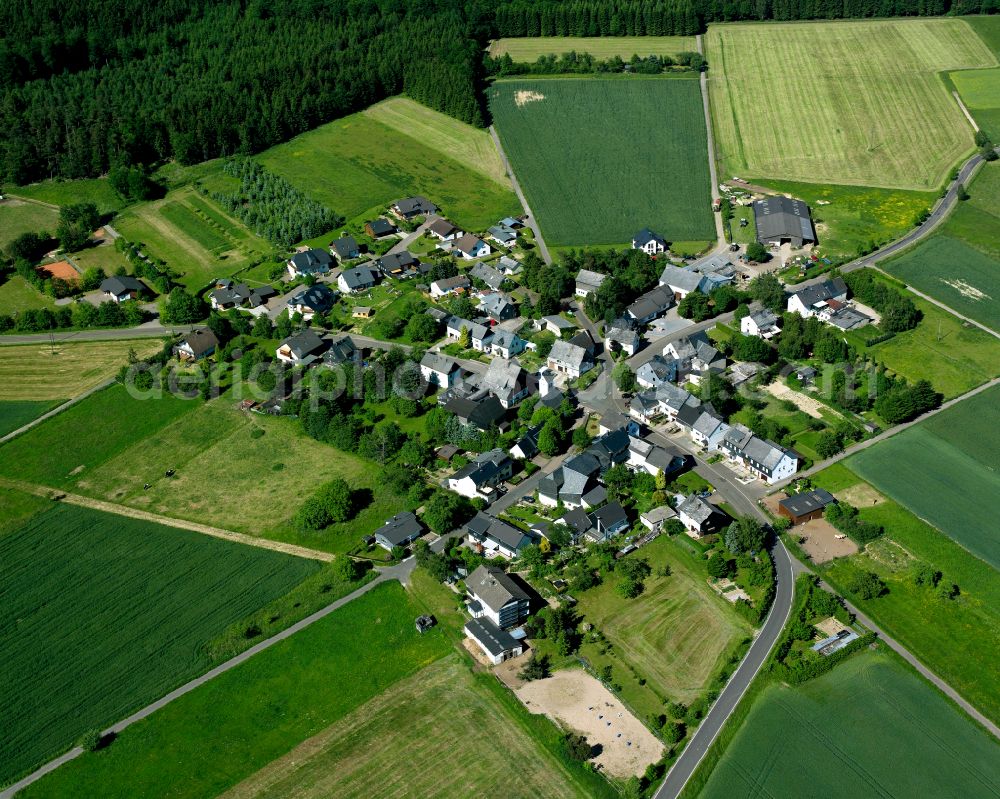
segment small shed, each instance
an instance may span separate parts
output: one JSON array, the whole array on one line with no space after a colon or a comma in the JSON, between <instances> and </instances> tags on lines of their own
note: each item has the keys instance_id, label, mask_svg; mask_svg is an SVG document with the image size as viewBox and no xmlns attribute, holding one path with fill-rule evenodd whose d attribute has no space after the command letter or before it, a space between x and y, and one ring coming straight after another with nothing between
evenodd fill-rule
<instances>
[{"instance_id":1,"label":"small shed","mask_svg":"<svg viewBox=\"0 0 1000 799\"><path fill-rule=\"evenodd\" d=\"M778 515L791 520L792 526L822 517L825 507L830 504L836 502L836 498L826 490L818 489L790 496L778 502Z\"/></svg>"}]
</instances>

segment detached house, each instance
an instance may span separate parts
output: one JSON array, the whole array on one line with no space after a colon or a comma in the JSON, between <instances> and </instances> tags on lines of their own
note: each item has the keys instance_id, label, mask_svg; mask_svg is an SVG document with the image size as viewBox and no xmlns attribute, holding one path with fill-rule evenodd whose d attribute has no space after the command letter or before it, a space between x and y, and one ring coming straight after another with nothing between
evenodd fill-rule
<instances>
[{"instance_id":1,"label":"detached house","mask_svg":"<svg viewBox=\"0 0 1000 799\"><path fill-rule=\"evenodd\" d=\"M137 299L147 291L145 285L134 277L127 276L113 276L103 280L99 287L104 296L116 303Z\"/></svg>"},{"instance_id":2,"label":"detached house","mask_svg":"<svg viewBox=\"0 0 1000 799\"><path fill-rule=\"evenodd\" d=\"M336 293L323 284L315 284L298 292L286 302L290 314L301 313L304 319L310 319L316 314L327 313L333 306L336 301Z\"/></svg>"},{"instance_id":3,"label":"detached house","mask_svg":"<svg viewBox=\"0 0 1000 799\"><path fill-rule=\"evenodd\" d=\"M434 352L426 352L420 363L420 369L422 377L429 385L445 388L449 388L452 384L461 375L461 370L456 361Z\"/></svg>"},{"instance_id":4,"label":"detached house","mask_svg":"<svg viewBox=\"0 0 1000 799\"><path fill-rule=\"evenodd\" d=\"M575 296L584 298L597 291L606 278L605 274L599 273L589 270L581 269L576 277Z\"/></svg>"},{"instance_id":5,"label":"detached house","mask_svg":"<svg viewBox=\"0 0 1000 799\"><path fill-rule=\"evenodd\" d=\"M419 538L423 533L423 527L415 515L411 512L402 512L393 517L375 531L374 538L377 544L388 551L397 546L405 546Z\"/></svg>"},{"instance_id":6,"label":"detached house","mask_svg":"<svg viewBox=\"0 0 1000 799\"><path fill-rule=\"evenodd\" d=\"M367 290L372 288L378 283L378 273L367 267L356 267L356 268L345 270L338 276L337 280L338 286L343 293L355 293Z\"/></svg>"},{"instance_id":7,"label":"detached house","mask_svg":"<svg viewBox=\"0 0 1000 799\"><path fill-rule=\"evenodd\" d=\"M633 319L619 318L606 327L604 335L604 348L609 352L623 351L629 356L633 356L639 348L641 340L638 332L635 328Z\"/></svg>"},{"instance_id":8,"label":"detached house","mask_svg":"<svg viewBox=\"0 0 1000 799\"><path fill-rule=\"evenodd\" d=\"M509 409L530 393L527 373L517 362L498 357L494 357L491 361L481 384L483 388L491 392L500 402L505 409Z\"/></svg>"},{"instance_id":9,"label":"detached house","mask_svg":"<svg viewBox=\"0 0 1000 799\"><path fill-rule=\"evenodd\" d=\"M548 315L534 322L534 326L539 330L545 330L554 334L557 338L561 337L564 333L572 331L576 329L577 325L561 316L557 315Z\"/></svg>"},{"instance_id":10,"label":"detached house","mask_svg":"<svg viewBox=\"0 0 1000 799\"><path fill-rule=\"evenodd\" d=\"M663 352L664 358L678 362L678 380L686 379L695 384L699 384L702 375L708 373L717 373L723 371L726 365L726 359L709 341L705 333L696 333L689 337L683 337L667 344Z\"/></svg>"},{"instance_id":11,"label":"detached house","mask_svg":"<svg viewBox=\"0 0 1000 799\"><path fill-rule=\"evenodd\" d=\"M396 227L388 220L383 217L379 217L374 220L365 222L364 228L367 235L374 239L378 239L382 237L390 235L396 232Z\"/></svg>"},{"instance_id":12,"label":"detached house","mask_svg":"<svg viewBox=\"0 0 1000 799\"><path fill-rule=\"evenodd\" d=\"M846 302L848 290L846 283L840 277L815 284L799 290L788 297L787 304L787 311L796 313L805 318L819 315L825 311L829 311L830 302L842 303Z\"/></svg>"},{"instance_id":13,"label":"detached house","mask_svg":"<svg viewBox=\"0 0 1000 799\"><path fill-rule=\"evenodd\" d=\"M519 529L483 512L479 513L467 523L466 528L468 545L475 551L488 558L499 556L509 559L515 559L524 548L534 543L533 537Z\"/></svg>"},{"instance_id":14,"label":"detached house","mask_svg":"<svg viewBox=\"0 0 1000 799\"><path fill-rule=\"evenodd\" d=\"M696 494L691 494L679 502L677 508L677 515L689 535L696 538L705 535L718 527L723 518L715 507Z\"/></svg>"},{"instance_id":15,"label":"detached house","mask_svg":"<svg viewBox=\"0 0 1000 799\"><path fill-rule=\"evenodd\" d=\"M468 233L453 241L451 251L466 260L472 260L490 255L492 251L490 246L474 235Z\"/></svg>"},{"instance_id":16,"label":"detached house","mask_svg":"<svg viewBox=\"0 0 1000 799\"><path fill-rule=\"evenodd\" d=\"M496 397L485 391L479 391L470 397L453 396L446 401L443 406L445 410L455 415L463 425L471 425L480 430L487 430L495 426L500 427L503 423L507 412Z\"/></svg>"},{"instance_id":17,"label":"detached house","mask_svg":"<svg viewBox=\"0 0 1000 799\"><path fill-rule=\"evenodd\" d=\"M511 300L509 296L499 292L491 292L483 296L479 308L480 311L496 321L502 321L516 318L518 314L518 306Z\"/></svg>"},{"instance_id":18,"label":"detached house","mask_svg":"<svg viewBox=\"0 0 1000 799\"><path fill-rule=\"evenodd\" d=\"M452 241L463 235L463 232L449 221L443 218L438 218L428 228L428 233L432 236L443 242Z\"/></svg>"},{"instance_id":19,"label":"detached house","mask_svg":"<svg viewBox=\"0 0 1000 799\"><path fill-rule=\"evenodd\" d=\"M528 460L535 457L539 452L537 444L539 434L542 428L542 424L530 429L511 447L510 451L511 457L521 460Z\"/></svg>"},{"instance_id":20,"label":"detached house","mask_svg":"<svg viewBox=\"0 0 1000 799\"><path fill-rule=\"evenodd\" d=\"M643 364L636 370L636 381L639 386L645 388L655 388L663 384L676 382L678 377L678 361L674 359L667 360L663 355L655 355L650 360Z\"/></svg>"},{"instance_id":21,"label":"detached house","mask_svg":"<svg viewBox=\"0 0 1000 799\"><path fill-rule=\"evenodd\" d=\"M417 275L420 269L420 261L408 251L403 251L384 255L376 261L377 268L384 276L396 279L403 279Z\"/></svg>"},{"instance_id":22,"label":"detached house","mask_svg":"<svg viewBox=\"0 0 1000 799\"><path fill-rule=\"evenodd\" d=\"M538 497L541 504L554 508L561 502L568 508L593 507L606 500L606 492L597 482L601 465L596 458L584 452L566 460L563 465L541 478L538 484ZM598 488L602 489L590 499L587 498Z\"/></svg>"},{"instance_id":23,"label":"detached house","mask_svg":"<svg viewBox=\"0 0 1000 799\"><path fill-rule=\"evenodd\" d=\"M553 343L547 361L548 368L557 373L565 374L571 378L578 378L594 366L593 358L584 347L562 340L558 340Z\"/></svg>"},{"instance_id":24,"label":"detached house","mask_svg":"<svg viewBox=\"0 0 1000 799\"><path fill-rule=\"evenodd\" d=\"M472 278L480 280L490 289L494 291L499 291L505 279L505 277L490 264L480 262L471 269L469 273Z\"/></svg>"},{"instance_id":25,"label":"detached house","mask_svg":"<svg viewBox=\"0 0 1000 799\"><path fill-rule=\"evenodd\" d=\"M527 342L518 336L516 333L504 330L496 330L493 335L489 350L491 354L504 358L509 359L519 354L525 350L527 346Z\"/></svg>"},{"instance_id":26,"label":"detached house","mask_svg":"<svg viewBox=\"0 0 1000 799\"><path fill-rule=\"evenodd\" d=\"M438 212L439 208L426 198L421 196L413 196L396 201L390 208L390 212L399 218L406 220L410 220L416 217L434 214Z\"/></svg>"},{"instance_id":27,"label":"detached house","mask_svg":"<svg viewBox=\"0 0 1000 799\"><path fill-rule=\"evenodd\" d=\"M216 350L219 344L217 337L210 328L199 328L188 333L174 348L174 352L180 360L192 362L211 356Z\"/></svg>"},{"instance_id":28,"label":"detached house","mask_svg":"<svg viewBox=\"0 0 1000 799\"><path fill-rule=\"evenodd\" d=\"M779 333L778 318L770 309L760 309L752 311L740 321L740 329L742 334L769 340Z\"/></svg>"},{"instance_id":29,"label":"detached house","mask_svg":"<svg viewBox=\"0 0 1000 799\"><path fill-rule=\"evenodd\" d=\"M471 499L478 498L490 503L496 497L496 486L510 478L513 472L513 462L508 453L501 449L495 449L476 456L473 461L460 469L448 478L447 483L449 489Z\"/></svg>"},{"instance_id":30,"label":"detached house","mask_svg":"<svg viewBox=\"0 0 1000 799\"><path fill-rule=\"evenodd\" d=\"M660 317L674 305L674 293L669 287L659 286L642 295L626 309L626 314L636 323L642 325L647 324Z\"/></svg>"},{"instance_id":31,"label":"detached house","mask_svg":"<svg viewBox=\"0 0 1000 799\"><path fill-rule=\"evenodd\" d=\"M451 316L446 323L446 333L449 338L460 339L463 328L469 332L471 349L481 352L488 352L492 342L493 336L492 330L484 325L468 321L459 317Z\"/></svg>"},{"instance_id":32,"label":"detached house","mask_svg":"<svg viewBox=\"0 0 1000 799\"><path fill-rule=\"evenodd\" d=\"M315 248L296 253L286 264L291 278L326 275L330 272L333 261L331 254L325 250Z\"/></svg>"},{"instance_id":33,"label":"detached house","mask_svg":"<svg viewBox=\"0 0 1000 799\"><path fill-rule=\"evenodd\" d=\"M435 281L430 284L430 294L432 298L437 299L447 295L466 291L471 287L471 283L468 277L464 275L457 275L452 277L444 278Z\"/></svg>"},{"instance_id":34,"label":"detached house","mask_svg":"<svg viewBox=\"0 0 1000 799\"><path fill-rule=\"evenodd\" d=\"M491 227L487 232L488 237L503 247L508 248L514 245L518 236L517 231L501 224Z\"/></svg>"},{"instance_id":35,"label":"detached house","mask_svg":"<svg viewBox=\"0 0 1000 799\"><path fill-rule=\"evenodd\" d=\"M633 236L632 241L632 248L641 250L652 256L662 253L667 249L667 243L665 239L649 229L645 228Z\"/></svg>"},{"instance_id":36,"label":"detached house","mask_svg":"<svg viewBox=\"0 0 1000 799\"><path fill-rule=\"evenodd\" d=\"M659 279L659 286L668 288L673 294L678 302L691 293L699 290L702 285L702 275L690 270L668 264L664 269Z\"/></svg>"},{"instance_id":37,"label":"detached house","mask_svg":"<svg viewBox=\"0 0 1000 799\"><path fill-rule=\"evenodd\" d=\"M728 457L767 483L772 484L794 475L798 468L799 459L797 454L770 441L757 437L746 427L737 423L729 429L721 440L719 447Z\"/></svg>"},{"instance_id":38,"label":"detached house","mask_svg":"<svg viewBox=\"0 0 1000 799\"><path fill-rule=\"evenodd\" d=\"M468 576L465 581L469 599L469 610L473 618L486 618L501 629L514 627L526 620L530 610L530 599L528 595L515 580L498 567L481 565Z\"/></svg>"},{"instance_id":39,"label":"detached house","mask_svg":"<svg viewBox=\"0 0 1000 799\"><path fill-rule=\"evenodd\" d=\"M340 262L360 257L361 253L359 245L353 236L348 235L344 235L330 243L330 251L337 259Z\"/></svg>"},{"instance_id":40,"label":"detached house","mask_svg":"<svg viewBox=\"0 0 1000 799\"><path fill-rule=\"evenodd\" d=\"M661 472L667 477L682 470L688 464L685 456L679 452L656 444L648 440L631 437L630 440L628 465L635 471L643 470L654 476Z\"/></svg>"},{"instance_id":41,"label":"detached house","mask_svg":"<svg viewBox=\"0 0 1000 799\"><path fill-rule=\"evenodd\" d=\"M312 330L307 328L287 338L280 343L275 354L277 359L282 362L294 366L308 366L320 359L329 344Z\"/></svg>"},{"instance_id":42,"label":"detached house","mask_svg":"<svg viewBox=\"0 0 1000 799\"><path fill-rule=\"evenodd\" d=\"M607 540L616 535L628 529L629 525L628 519L624 509L619 502L611 502L593 511L589 514L592 525L592 530L597 533L595 537L597 541Z\"/></svg>"},{"instance_id":43,"label":"detached house","mask_svg":"<svg viewBox=\"0 0 1000 799\"><path fill-rule=\"evenodd\" d=\"M487 659L494 665L498 665L508 659L520 656L524 649L523 641L516 638L506 631L501 629L487 619L473 618L464 625L465 636L476 643Z\"/></svg>"},{"instance_id":44,"label":"detached house","mask_svg":"<svg viewBox=\"0 0 1000 799\"><path fill-rule=\"evenodd\" d=\"M251 289L245 282L235 286L230 285L218 288L210 294L210 304L214 310L227 310L231 308L242 308L246 310L252 315L257 316L267 312L266 302L278 294L272 286L266 285Z\"/></svg>"}]
</instances>

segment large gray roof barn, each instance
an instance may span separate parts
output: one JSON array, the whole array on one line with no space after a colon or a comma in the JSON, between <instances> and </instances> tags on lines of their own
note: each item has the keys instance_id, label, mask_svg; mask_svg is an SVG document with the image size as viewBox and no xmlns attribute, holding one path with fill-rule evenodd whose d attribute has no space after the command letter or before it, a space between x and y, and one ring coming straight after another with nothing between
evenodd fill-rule
<instances>
[{"instance_id":1,"label":"large gray roof barn","mask_svg":"<svg viewBox=\"0 0 1000 799\"><path fill-rule=\"evenodd\" d=\"M802 201L782 196L774 196L755 201L753 205L758 241L763 244L781 244L789 241L794 247L801 247L805 242L816 243L816 237L808 206Z\"/></svg>"}]
</instances>

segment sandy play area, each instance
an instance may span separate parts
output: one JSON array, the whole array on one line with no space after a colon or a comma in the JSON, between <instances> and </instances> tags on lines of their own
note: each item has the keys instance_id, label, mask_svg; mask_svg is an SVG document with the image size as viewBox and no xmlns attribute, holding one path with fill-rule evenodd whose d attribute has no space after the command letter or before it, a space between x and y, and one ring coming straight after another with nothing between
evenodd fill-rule
<instances>
[{"instance_id":1,"label":"sandy play area","mask_svg":"<svg viewBox=\"0 0 1000 799\"><path fill-rule=\"evenodd\" d=\"M662 755L663 745L631 712L624 708L618 699L594 677L579 669L559 670L548 678L525 683L515 691L530 712L546 714L564 727L585 735L590 744L600 746L602 752L593 760L613 776L624 778L634 775L641 775L649 764L656 762Z\"/></svg>"},{"instance_id":2,"label":"sandy play area","mask_svg":"<svg viewBox=\"0 0 1000 799\"><path fill-rule=\"evenodd\" d=\"M823 563L839 557L843 557L855 554L858 550L857 546L849 537L837 538L841 533L824 519L815 519L791 528L790 533L799 541L804 538L800 545L815 563Z\"/></svg>"},{"instance_id":3,"label":"sandy play area","mask_svg":"<svg viewBox=\"0 0 1000 799\"><path fill-rule=\"evenodd\" d=\"M795 404L798 408L814 418L822 418L821 411L825 406L817 400L801 392L795 391L781 381L776 381L764 387L764 390L781 400L788 400Z\"/></svg>"}]
</instances>

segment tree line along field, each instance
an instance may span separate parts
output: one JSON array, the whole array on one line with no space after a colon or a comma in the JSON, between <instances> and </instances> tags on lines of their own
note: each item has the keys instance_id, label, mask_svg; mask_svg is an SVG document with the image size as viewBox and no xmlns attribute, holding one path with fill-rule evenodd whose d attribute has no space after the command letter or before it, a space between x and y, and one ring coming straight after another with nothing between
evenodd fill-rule
<instances>
[{"instance_id":1,"label":"tree line along field","mask_svg":"<svg viewBox=\"0 0 1000 799\"><path fill-rule=\"evenodd\" d=\"M260 163L312 198L348 219L379 212L383 207L400 198L419 193L431 200L456 224L470 230L483 230L507 215L520 213L520 207L507 179L497 166L498 158L487 133L411 102L391 101L322 126L256 156Z\"/></svg>"},{"instance_id":2,"label":"tree line along field","mask_svg":"<svg viewBox=\"0 0 1000 799\"><path fill-rule=\"evenodd\" d=\"M867 796L996 796L1000 777L1000 745L891 655L865 653L849 659L828 673L799 687L773 684L764 689L699 795L705 799L768 796L821 796L833 799Z\"/></svg>"},{"instance_id":3,"label":"tree line along field","mask_svg":"<svg viewBox=\"0 0 1000 799\"><path fill-rule=\"evenodd\" d=\"M1000 686L994 678L997 643L1000 638L1000 588L995 569L893 499L876 490L841 462L825 469L813 477L814 483L859 508L861 519L882 526L886 535L855 555L815 565L821 577L848 598L984 714L995 721L1000 721ZM939 570L946 585L957 584L961 594L950 601L939 596L936 587L917 584L915 577L923 565ZM879 597L866 599L850 589L856 576L864 572L874 572L885 584L888 592Z\"/></svg>"},{"instance_id":4,"label":"tree line along field","mask_svg":"<svg viewBox=\"0 0 1000 799\"><path fill-rule=\"evenodd\" d=\"M164 199L141 203L130 207L115 219L114 225L126 238L138 244L149 257L165 261L179 276L178 281L191 290L201 290L215 277L229 276L266 257L274 250L273 246L247 229L243 224L226 214L215 202L188 186L168 193Z\"/></svg>"},{"instance_id":5,"label":"tree line along field","mask_svg":"<svg viewBox=\"0 0 1000 799\"><path fill-rule=\"evenodd\" d=\"M70 746L84 730L108 725L210 667L200 647L230 624L284 594L319 567L315 562L74 506L56 505L33 517L19 529L0 537L0 557L6 574L0 602L5 631L0 638L0 656L4 664L4 679L0 684L0 785Z\"/></svg>"},{"instance_id":6,"label":"tree line along field","mask_svg":"<svg viewBox=\"0 0 1000 799\"><path fill-rule=\"evenodd\" d=\"M987 163L983 166L967 189L969 199L959 204L936 234L899 256L880 265L883 269L959 312L1000 332L1000 178L1000 165Z\"/></svg>"},{"instance_id":7,"label":"tree line along field","mask_svg":"<svg viewBox=\"0 0 1000 799\"><path fill-rule=\"evenodd\" d=\"M617 56L627 61L634 55L645 57L650 55L675 56L682 52L697 52L697 38L693 36L621 36L587 37L544 36L540 37L504 38L490 42L489 55L495 59L508 54L515 63L534 63L540 56L557 55L570 52L587 53L600 60L610 59Z\"/></svg>"},{"instance_id":8,"label":"tree line along field","mask_svg":"<svg viewBox=\"0 0 1000 799\"><path fill-rule=\"evenodd\" d=\"M159 351L162 345L157 339L147 339L100 341L81 343L36 344L0 346L0 401L45 400L69 399L81 394L113 376L122 364L126 363L129 352L133 350L140 359Z\"/></svg>"},{"instance_id":9,"label":"tree line along field","mask_svg":"<svg viewBox=\"0 0 1000 799\"><path fill-rule=\"evenodd\" d=\"M715 137L724 175L925 190L938 188L958 160L972 151L972 130L937 72L997 66L996 57L962 19L889 20L806 23L712 25L706 37L706 55L712 67L709 79Z\"/></svg>"},{"instance_id":10,"label":"tree line along field","mask_svg":"<svg viewBox=\"0 0 1000 799\"><path fill-rule=\"evenodd\" d=\"M929 522L976 555L1000 570L1000 539L994 526L984 520L996 518L1000 511L1000 458L1000 389L993 388L972 397L878 445L858 453L849 460L849 467L867 481Z\"/></svg>"},{"instance_id":11,"label":"tree line along field","mask_svg":"<svg viewBox=\"0 0 1000 799\"><path fill-rule=\"evenodd\" d=\"M626 245L637 230L648 226L672 241L708 241L714 239L704 113L698 81L693 76L682 78L656 77L645 79L625 76L613 78L508 79L496 81L488 91L490 109L509 161L550 246Z\"/></svg>"}]
</instances>

